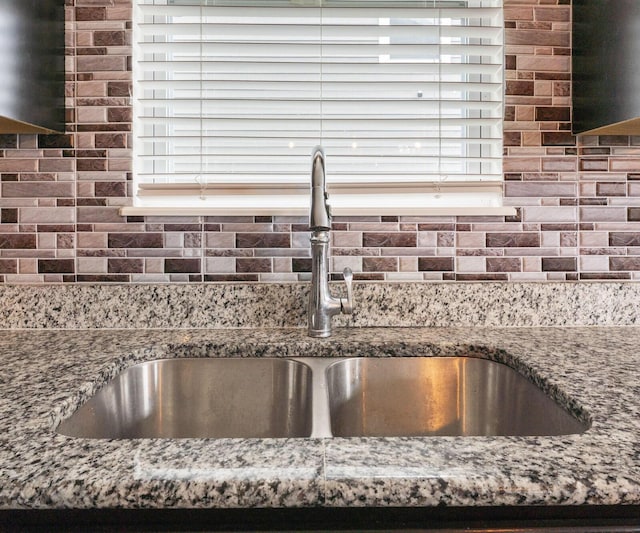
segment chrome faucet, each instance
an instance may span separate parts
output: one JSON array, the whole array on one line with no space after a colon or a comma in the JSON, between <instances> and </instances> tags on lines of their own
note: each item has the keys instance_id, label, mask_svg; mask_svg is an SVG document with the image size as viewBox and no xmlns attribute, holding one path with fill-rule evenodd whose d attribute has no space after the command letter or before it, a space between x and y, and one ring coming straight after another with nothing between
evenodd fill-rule
<instances>
[{"instance_id":1,"label":"chrome faucet","mask_svg":"<svg viewBox=\"0 0 640 533\"><path fill-rule=\"evenodd\" d=\"M347 298L332 297L329 286L329 232L331 228L331 216L326 189L325 170L325 156L322 147L315 147L312 153L311 184L311 202L309 223L311 232L312 272L311 287L308 311L308 334L312 337L327 337L331 335L331 319L333 315L341 313L351 314L353 310L352 284L353 276L351 269L345 267L343 274L347 290Z\"/></svg>"}]
</instances>

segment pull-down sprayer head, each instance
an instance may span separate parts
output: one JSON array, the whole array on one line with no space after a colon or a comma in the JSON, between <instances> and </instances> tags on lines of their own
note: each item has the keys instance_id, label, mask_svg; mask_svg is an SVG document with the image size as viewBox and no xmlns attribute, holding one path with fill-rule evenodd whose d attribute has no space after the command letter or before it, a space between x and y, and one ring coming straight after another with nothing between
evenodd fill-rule
<instances>
[{"instance_id":1,"label":"pull-down sprayer head","mask_svg":"<svg viewBox=\"0 0 640 533\"><path fill-rule=\"evenodd\" d=\"M328 231L331 227L331 216L328 201L328 195L326 191L325 166L325 158L324 151L320 146L316 146L312 152L311 185L311 203L309 223L311 231Z\"/></svg>"}]
</instances>

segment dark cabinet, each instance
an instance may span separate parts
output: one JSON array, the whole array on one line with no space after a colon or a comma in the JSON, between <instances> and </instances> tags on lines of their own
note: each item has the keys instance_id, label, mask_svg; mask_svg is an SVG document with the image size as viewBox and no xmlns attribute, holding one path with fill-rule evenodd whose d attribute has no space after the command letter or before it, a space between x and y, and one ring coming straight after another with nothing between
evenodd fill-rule
<instances>
[{"instance_id":1,"label":"dark cabinet","mask_svg":"<svg viewBox=\"0 0 640 533\"><path fill-rule=\"evenodd\" d=\"M640 0L573 0L573 133L633 135L640 133Z\"/></svg>"},{"instance_id":2,"label":"dark cabinet","mask_svg":"<svg viewBox=\"0 0 640 533\"><path fill-rule=\"evenodd\" d=\"M47 133L64 130L65 113L64 108L65 41L64 36L64 0L0 0L0 133Z\"/></svg>"}]
</instances>

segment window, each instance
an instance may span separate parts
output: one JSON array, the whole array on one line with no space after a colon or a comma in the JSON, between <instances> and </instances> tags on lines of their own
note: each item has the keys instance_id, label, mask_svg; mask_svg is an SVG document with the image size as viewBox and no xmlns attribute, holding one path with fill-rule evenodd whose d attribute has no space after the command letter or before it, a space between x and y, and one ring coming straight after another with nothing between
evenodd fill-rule
<instances>
[{"instance_id":1,"label":"window","mask_svg":"<svg viewBox=\"0 0 640 533\"><path fill-rule=\"evenodd\" d=\"M124 212L212 213L307 214L311 152L316 145L322 145L326 154L327 179L334 214L430 214L453 208L462 214L502 206L503 29L501 0L136 0L134 17L134 145L135 205Z\"/></svg>"}]
</instances>

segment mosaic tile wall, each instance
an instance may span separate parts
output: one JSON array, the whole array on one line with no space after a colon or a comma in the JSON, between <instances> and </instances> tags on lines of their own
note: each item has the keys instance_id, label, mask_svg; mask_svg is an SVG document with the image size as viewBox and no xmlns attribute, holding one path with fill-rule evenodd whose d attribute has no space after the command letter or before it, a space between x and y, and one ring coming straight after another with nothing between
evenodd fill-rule
<instances>
[{"instance_id":1,"label":"mosaic tile wall","mask_svg":"<svg viewBox=\"0 0 640 533\"><path fill-rule=\"evenodd\" d=\"M5 283L77 282L294 281L308 278L310 266L306 219L281 217L187 217L183 218L119 217L118 206L130 204L131 137L130 78L130 0L66 0L68 130L63 136L0 135L0 277ZM640 137L587 137L576 140L571 134L570 37L570 0L505 0L506 37L505 178L506 204L518 207L516 217L355 217L334 220L332 270L352 267L358 279L399 281L404 280L595 280L640 278Z\"/></svg>"}]
</instances>

